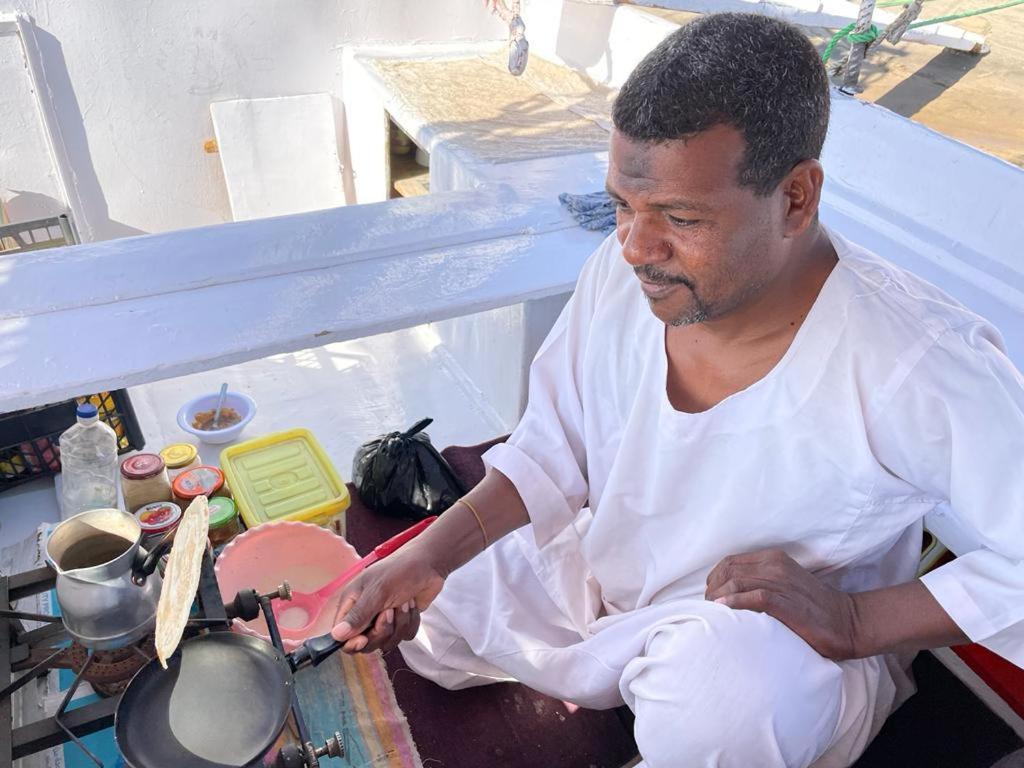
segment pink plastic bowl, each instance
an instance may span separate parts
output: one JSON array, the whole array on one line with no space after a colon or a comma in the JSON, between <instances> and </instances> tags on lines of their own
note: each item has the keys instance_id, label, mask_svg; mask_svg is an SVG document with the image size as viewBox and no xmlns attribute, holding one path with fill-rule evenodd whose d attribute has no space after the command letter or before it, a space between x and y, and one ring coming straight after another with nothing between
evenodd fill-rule
<instances>
[{"instance_id":1,"label":"pink plastic bowl","mask_svg":"<svg viewBox=\"0 0 1024 768\"><path fill-rule=\"evenodd\" d=\"M249 530L236 538L223 550L216 563L215 570L222 597L226 603L232 601L238 591L251 588L262 594L274 590L285 580L297 591L312 592L324 585L360 559L354 548L343 538L321 527L306 523L285 521L264 524ZM270 640L265 619L261 616L249 622L234 620L235 631ZM333 625L336 606L332 605L323 611L319 619L308 632L308 638L328 633ZM294 650L302 642L284 639L286 650Z\"/></svg>"}]
</instances>

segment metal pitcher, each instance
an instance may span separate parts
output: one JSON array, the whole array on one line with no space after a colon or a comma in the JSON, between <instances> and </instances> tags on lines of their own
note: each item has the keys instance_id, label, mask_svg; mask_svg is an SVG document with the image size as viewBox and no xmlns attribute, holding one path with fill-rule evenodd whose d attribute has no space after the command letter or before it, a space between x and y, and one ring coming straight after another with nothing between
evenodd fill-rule
<instances>
[{"instance_id":1,"label":"metal pitcher","mask_svg":"<svg viewBox=\"0 0 1024 768\"><path fill-rule=\"evenodd\" d=\"M96 509L79 514L56 526L46 545L47 560L57 574L56 589L64 625L72 637L87 648L94 650L108 650L135 644L154 630L161 580L154 572L160 558L170 546L170 533L149 552L141 548L142 529L134 516L117 509Z\"/></svg>"}]
</instances>

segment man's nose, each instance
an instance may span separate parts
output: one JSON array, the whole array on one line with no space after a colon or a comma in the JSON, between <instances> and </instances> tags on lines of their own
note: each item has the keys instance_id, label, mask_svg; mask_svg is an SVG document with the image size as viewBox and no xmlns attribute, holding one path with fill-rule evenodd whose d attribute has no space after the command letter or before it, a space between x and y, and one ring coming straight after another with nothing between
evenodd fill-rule
<instances>
[{"instance_id":1,"label":"man's nose","mask_svg":"<svg viewBox=\"0 0 1024 768\"><path fill-rule=\"evenodd\" d=\"M630 265L635 267L647 264L656 264L664 262L670 258L671 250L669 245L664 238L657 223L652 220L657 214L637 212L633 214L629 222L618 230L624 258Z\"/></svg>"}]
</instances>

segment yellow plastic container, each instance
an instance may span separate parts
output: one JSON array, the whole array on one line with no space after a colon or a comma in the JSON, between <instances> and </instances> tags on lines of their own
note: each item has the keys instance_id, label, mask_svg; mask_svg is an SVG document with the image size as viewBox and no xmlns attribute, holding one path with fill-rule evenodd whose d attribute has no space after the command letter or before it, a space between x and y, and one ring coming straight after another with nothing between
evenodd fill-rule
<instances>
[{"instance_id":1,"label":"yellow plastic container","mask_svg":"<svg viewBox=\"0 0 1024 768\"><path fill-rule=\"evenodd\" d=\"M350 503L348 489L310 430L300 428L264 436L226 448L220 455L220 464L234 497L239 512L248 527L254 527L266 522L286 520L325 524L334 516L346 510Z\"/></svg>"}]
</instances>

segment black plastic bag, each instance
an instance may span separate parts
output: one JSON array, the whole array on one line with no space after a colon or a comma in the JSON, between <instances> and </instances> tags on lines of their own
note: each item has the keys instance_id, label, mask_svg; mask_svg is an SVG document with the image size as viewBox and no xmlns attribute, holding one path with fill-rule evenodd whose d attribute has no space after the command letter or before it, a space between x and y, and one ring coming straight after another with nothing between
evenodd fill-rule
<instances>
[{"instance_id":1,"label":"black plastic bag","mask_svg":"<svg viewBox=\"0 0 1024 768\"><path fill-rule=\"evenodd\" d=\"M465 491L451 467L432 444L428 435L421 431L433 422L429 417L420 421L404 432L393 432L379 436L361 446L356 452L353 462L353 481L362 500L376 512L388 516L418 520L441 513L457 501Z\"/></svg>"}]
</instances>

